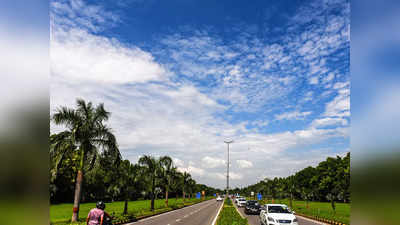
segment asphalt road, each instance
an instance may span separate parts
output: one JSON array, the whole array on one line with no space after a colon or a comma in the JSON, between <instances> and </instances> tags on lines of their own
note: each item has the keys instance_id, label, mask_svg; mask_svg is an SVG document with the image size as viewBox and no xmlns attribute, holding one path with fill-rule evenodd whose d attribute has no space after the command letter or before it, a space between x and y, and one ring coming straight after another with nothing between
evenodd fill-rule
<instances>
[{"instance_id":1,"label":"asphalt road","mask_svg":"<svg viewBox=\"0 0 400 225\"><path fill-rule=\"evenodd\" d=\"M260 222L259 215L246 215L244 212L244 208L242 207L240 208L238 208L241 215L246 217L248 220L249 225L258 225L262 224ZM298 216L296 216L299 225L318 225L325 224L320 222L315 221L305 218ZM235 206L236 208L236 205Z\"/></svg>"},{"instance_id":2,"label":"asphalt road","mask_svg":"<svg viewBox=\"0 0 400 225\"><path fill-rule=\"evenodd\" d=\"M127 224L125 225L211 225L214 219L217 215L217 213L221 206L223 202L218 202L214 199L180 209L169 212L140 220L139 221Z\"/></svg>"}]
</instances>

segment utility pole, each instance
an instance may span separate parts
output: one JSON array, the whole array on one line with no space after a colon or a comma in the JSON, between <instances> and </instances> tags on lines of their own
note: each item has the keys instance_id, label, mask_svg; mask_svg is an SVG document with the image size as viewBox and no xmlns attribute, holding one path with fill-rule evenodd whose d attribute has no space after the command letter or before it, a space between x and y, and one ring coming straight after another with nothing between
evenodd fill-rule
<instances>
[{"instance_id":1,"label":"utility pole","mask_svg":"<svg viewBox=\"0 0 400 225\"><path fill-rule=\"evenodd\" d=\"M229 195L229 166L230 162L229 155L229 144L233 143L233 140L229 140L231 141L224 141L227 145L227 152L228 150L227 159L228 159L227 162L227 185L226 192L227 198Z\"/></svg>"}]
</instances>

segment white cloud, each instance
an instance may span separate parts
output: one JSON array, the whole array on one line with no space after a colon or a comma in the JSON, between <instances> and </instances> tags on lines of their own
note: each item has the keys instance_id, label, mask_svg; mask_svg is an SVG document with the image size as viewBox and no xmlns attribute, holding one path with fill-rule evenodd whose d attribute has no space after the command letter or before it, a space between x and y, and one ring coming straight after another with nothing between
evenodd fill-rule
<instances>
[{"instance_id":1,"label":"white cloud","mask_svg":"<svg viewBox=\"0 0 400 225\"><path fill-rule=\"evenodd\" d=\"M151 54L136 47L127 47L115 40L110 39L89 34L86 31L73 29L65 33L60 38L59 34L55 34L51 42L50 59L51 57L51 70L52 74L60 75L70 80L85 81L92 81L106 83L141 83L151 81L165 80L167 76L167 71L159 64L155 62Z\"/></svg>"},{"instance_id":2,"label":"white cloud","mask_svg":"<svg viewBox=\"0 0 400 225\"><path fill-rule=\"evenodd\" d=\"M332 72L327 75L329 76L327 76L323 79L323 83L326 83L334 79L335 76L333 72Z\"/></svg>"},{"instance_id":3,"label":"white cloud","mask_svg":"<svg viewBox=\"0 0 400 225\"><path fill-rule=\"evenodd\" d=\"M214 168L226 166L226 161L222 159L218 158L208 157L210 156L206 156L202 158L202 163L203 167L208 168Z\"/></svg>"},{"instance_id":4,"label":"white cloud","mask_svg":"<svg viewBox=\"0 0 400 225\"><path fill-rule=\"evenodd\" d=\"M253 167L253 163L251 161L245 160L236 160L237 163L239 168L242 169L247 168L251 168Z\"/></svg>"},{"instance_id":5,"label":"white cloud","mask_svg":"<svg viewBox=\"0 0 400 225\"><path fill-rule=\"evenodd\" d=\"M301 120L305 118L307 116L313 113L309 111L302 112L298 111L293 111L291 112L283 112L285 113L275 115L275 119L278 120Z\"/></svg>"},{"instance_id":6,"label":"white cloud","mask_svg":"<svg viewBox=\"0 0 400 225\"><path fill-rule=\"evenodd\" d=\"M317 119L312 122L312 126L315 127L322 127L331 126L335 125L335 126L339 125L340 126L345 126L349 123L348 122L346 119L340 118L327 117L325 118Z\"/></svg>"},{"instance_id":7,"label":"white cloud","mask_svg":"<svg viewBox=\"0 0 400 225\"><path fill-rule=\"evenodd\" d=\"M315 85L319 83L319 77L317 76L313 76L315 77L311 77L309 81L309 83Z\"/></svg>"},{"instance_id":8,"label":"white cloud","mask_svg":"<svg viewBox=\"0 0 400 225\"><path fill-rule=\"evenodd\" d=\"M176 167L183 167L184 166L184 162L181 160L177 158L173 158L173 162Z\"/></svg>"},{"instance_id":9,"label":"white cloud","mask_svg":"<svg viewBox=\"0 0 400 225\"><path fill-rule=\"evenodd\" d=\"M331 101L326 104L325 112L324 114L325 116L334 117L346 117L350 116L350 92L349 85L348 81L343 83L337 83L334 85L334 89L338 90L338 95Z\"/></svg>"},{"instance_id":10,"label":"white cloud","mask_svg":"<svg viewBox=\"0 0 400 225\"><path fill-rule=\"evenodd\" d=\"M230 179L235 180L239 180L243 179L243 175L238 173L232 172L230 172L229 175Z\"/></svg>"},{"instance_id":11,"label":"white cloud","mask_svg":"<svg viewBox=\"0 0 400 225\"><path fill-rule=\"evenodd\" d=\"M187 166L189 167L178 167L178 171L182 172L186 172L191 174L193 176L197 176L201 177L205 175L205 173L204 169L192 166Z\"/></svg>"}]
</instances>

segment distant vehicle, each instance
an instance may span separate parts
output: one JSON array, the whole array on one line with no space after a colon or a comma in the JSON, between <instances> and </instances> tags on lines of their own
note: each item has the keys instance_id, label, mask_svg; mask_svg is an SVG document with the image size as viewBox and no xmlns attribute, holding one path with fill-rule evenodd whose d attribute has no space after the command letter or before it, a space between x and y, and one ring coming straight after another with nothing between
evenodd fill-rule
<instances>
[{"instance_id":1,"label":"distant vehicle","mask_svg":"<svg viewBox=\"0 0 400 225\"><path fill-rule=\"evenodd\" d=\"M216 201L223 201L223 198L220 196L219 195L216 199Z\"/></svg>"},{"instance_id":2,"label":"distant vehicle","mask_svg":"<svg viewBox=\"0 0 400 225\"><path fill-rule=\"evenodd\" d=\"M256 215L260 214L261 208L261 207L258 202L259 201L253 200L248 200L245 205L244 213L245 212L247 214L258 214Z\"/></svg>"},{"instance_id":3,"label":"distant vehicle","mask_svg":"<svg viewBox=\"0 0 400 225\"><path fill-rule=\"evenodd\" d=\"M246 199L245 198L240 196L235 198L235 202L237 205L238 201L238 200L242 199Z\"/></svg>"},{"instance_id":4,"label":"distant vehicle","mask_svg":"<svg viewBox=\"0 0 400 225\"><path fill-rule=\"evenodd\" d=\"M246 199L244 198L239 198L237 201L237 206L240 207L244 207L246 203Z\"/></svg>"},{"instance_id":5,"label":"distant vehicle","mask_svg":"<svg viewBox=\"0 0 400 225\"><path fill-rule=\"evenodd\" d=\"M297 219L296 218L294 214L286 205L282 204L266 204L261 208L260 217L260 221L262 225L276 225L281 224L294 225L298 225Z\"/></svg>"}]
</instances>

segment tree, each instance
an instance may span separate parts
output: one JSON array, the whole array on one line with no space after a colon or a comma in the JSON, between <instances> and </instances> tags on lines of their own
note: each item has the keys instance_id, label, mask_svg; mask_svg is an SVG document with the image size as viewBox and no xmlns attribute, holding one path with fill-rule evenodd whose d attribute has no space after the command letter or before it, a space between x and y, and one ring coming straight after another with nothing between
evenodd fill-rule
<instances>
[{"instance_id":1,"label":"tree","mask_svg":"<svg viewBox=\"0 0 400 225\"><path fill-rule=\"evenodd\" d=\"M165 189L165 204L167 208L168 206L168 198L170 187L172 182L173 174L174 173L176 169L173 165L173 162L171 158L172 157L166 156L160 158L161 169L162 173L161 172L161 177L163 181Z\"/></svg>"},{"instance_id":2,"label":"tree","mask_svg":"<svg viewBox=\"0 0 400 225\"><path fill-rule=\"evenodd\" d=\"M189 180L191 179L191 175L189 173L185 172L184 172L182 176L182 186L183 202L185 203L186 194L186 190L188 186Z\"/></svg>"},{"instance_id":3,"label":"tree","mask_svg":"<svg viewBox=\"0 0 400 225\"><path fill-rule=\"evenodd\" d=\"M55 135L50 140L52 146L50 154L60 159L57 164L61 163L64 156L73 152L79 156L79 162L77 166L77 170L74 200L74 205L72 218L72 222L77 222L79 215L79 208L81 199L83 176L84 170L91 170L96 162L100 150L106 152L117 161L121 158L115 137L110 129L103 123L109 119L110 113L104 109L104 105L102 103L95 107L94 108L91 102L86 103L83 99L77 99L77 108L73 109L66 107L61 107L56 110L51 119L57 125L63 125L68 129Z\"/></svg>"},{"instance_id":4,"label":"tree","mask_svg":"<svg viewBox=\"0 0 400 225\"><path fill-rule=\"evenodd\" d=\"M182 180L183 182L183 174L176 169L175 168L172 172L171 179L172 180L171 185L172 190L175 192L175 197L177 201L179 193L181 191L181 187L183 186Z\"/></svg>"},{"instance_id":5,"label":"tree","mask_svg":"<svg viewBox=\"0 0 400 225\"><path fill-rule=\"evenodd\" d=\"M154 206L155 192L158 173L160 170L160 165L159 160L151 156L146 155L141 157L138 162L140 166L142 166L146 175L149 178L150 184L151 210L154 211Z\"/></svg>"}]
</instances>

